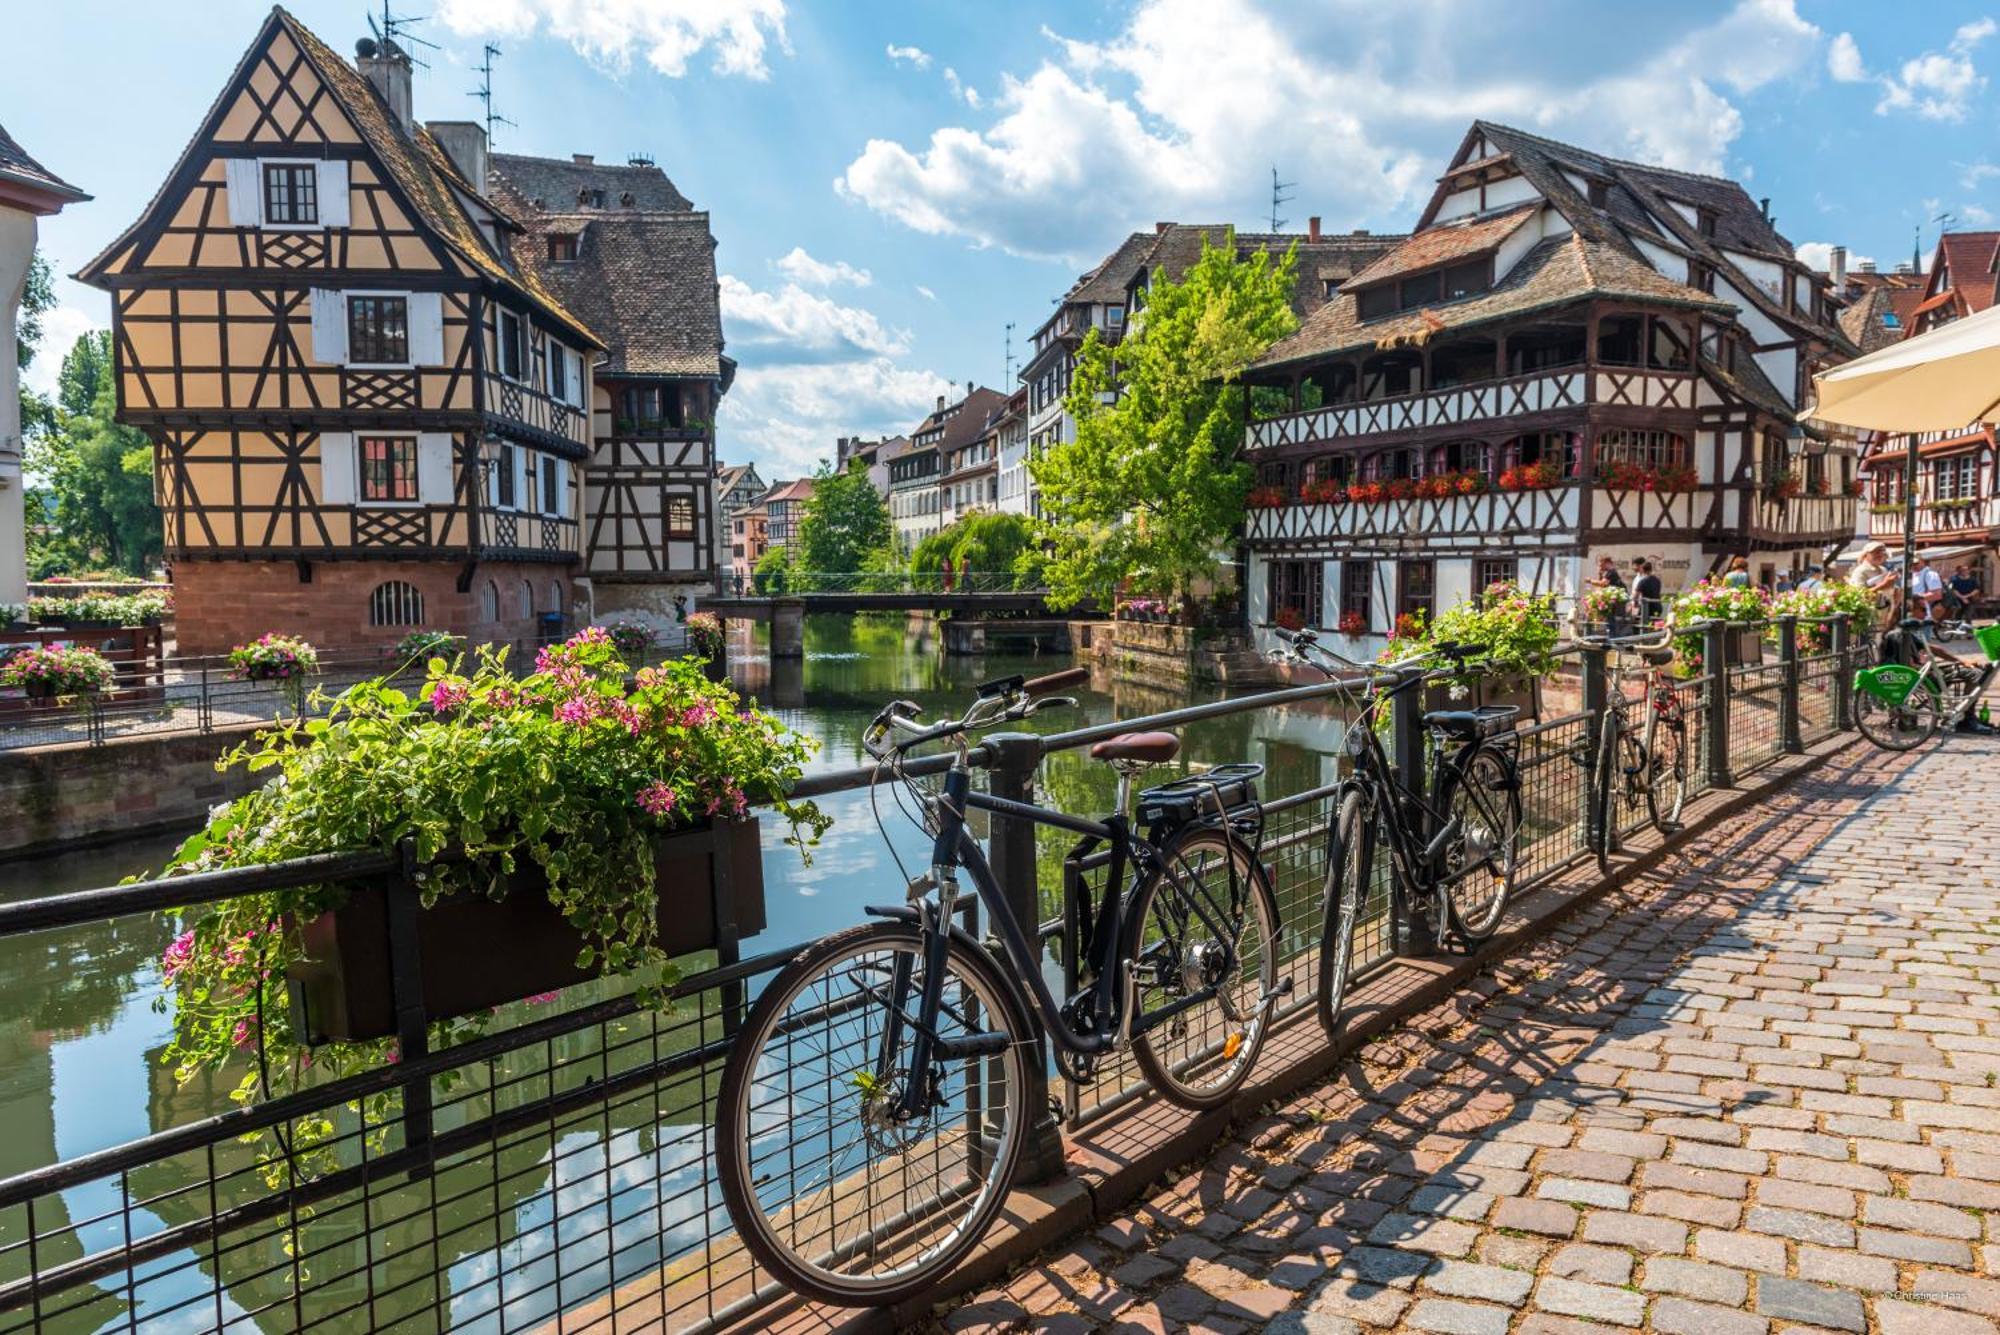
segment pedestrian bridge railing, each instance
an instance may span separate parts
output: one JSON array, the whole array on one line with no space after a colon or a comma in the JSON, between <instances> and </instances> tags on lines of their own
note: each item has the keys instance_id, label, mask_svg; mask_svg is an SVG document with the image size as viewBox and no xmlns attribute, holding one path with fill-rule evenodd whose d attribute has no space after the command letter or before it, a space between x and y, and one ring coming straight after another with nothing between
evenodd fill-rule
<instances>
[{"instance_id":1,"label":"pedestrian bridge railing","mask_svg":"<svg viewBox=\"0 0 2000 1335\"><path fill-rule=\"evenodd\" d=\"M711 1169L710 1125L721 1068L747 1006L793 949L745 955L727 935L711 955L690 959L669 1011L644 1008L612 982L580 984L549 1005L503 1005L484 1034L442 1049L315 1082L268 1102L233 1103L223 1082L182 1085L150 1054L150 1134L57 1154L0 1180L0 1332L162 1328L538 1330L563 1317L566 1329L691 1331L747 1318L780 1295L733 1235ZM1030 794L1041 755L1083 747L1117 733L1257 711L1312 711L1325 718L1328 763L1313 786L1267 794L1266 846L1281 910L1282 965L1294 977L1293 1008L1311 1005L1329 819L1348 683L1328 682L1270 691L973 751L988 787L1004 797ZM1787 620L1771 666L1726 666L1720 628L1707 631L1709 672L1679 684L1697 749L1696 788L1723 783L1845 727L1853 652L1841 627L1809 654ZM375 883L409 897L419 870L392 851L367 849L245 869L141 881L0 906L0 938L28 935L55 957L87 952L83 934L114 924L169 941L176 911L286 887ZM1523 731L1524 891L1593 858L1589 768L1598 718L1587 709L1540 720ZM1005 892L1023 920L1037 921L1058 969L1071 967L1062 943L1088 877L1038 890L1032 831L996 815L988 836ZM1088 1090L1062 1086L1067 1126L1107 1117L1146 1092L1131 1065L1110 1063ZM1395 917L1379 866L1356 947L1369 970L1423 944ZM271 1133L324 1122L326 1138L310 1158L269 1154ZM819 797L867 787L869 769L809 776L797 794ZM1603 652L1570 650L1588 701L1606 699ZM781 874L804 875L788 850L767 860ZM917 774L938 772L944 760L912 762ZM1413 706L1395 728L1418 730Z\"/></svg>"}]
</instances>

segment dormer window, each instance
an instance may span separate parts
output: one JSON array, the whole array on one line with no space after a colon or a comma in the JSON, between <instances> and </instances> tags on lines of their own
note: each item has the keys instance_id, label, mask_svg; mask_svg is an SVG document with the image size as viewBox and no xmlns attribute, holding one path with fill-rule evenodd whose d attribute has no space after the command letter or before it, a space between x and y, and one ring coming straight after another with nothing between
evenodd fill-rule
<instances>
[{"instance_id":1,"label":"dormer window","mask_svg":"<svg viewBox=\"0 0 2000 1335\"><path fill-rule=\"evenodd\" d=\"M577 256L577 238L573 235L553 235L547 238L548 257L551 262L573 262Z\"/></svg>"},{"instance_id":2,"label":"dormer window","mask_svg":"<svg viewBox=\"0 0 2000 1335\"><path fill-rule=\"evenodd\" d=\"M1609 183L1603 180L1593 179L1588 182L1588 201L1591 207L1598 209L1607 208L1608 202Z\"/></svg>"},{"instance_id":3,"label":"dormer window","mask_svg":"<svg viewBox=\"0 0 2000 1335\"><path fill-rule=\"evenodd\" d=\"M263 169L264 222L276 225L313 225L319 222L316 169L312 163L268 163Z\"/></svg>"},{"instance_id":4,"label":"dormer window","mask_svg":"<svg viewBox=\"0 0 2000 1335\"><path fill-rule=\"evenodd\" d=\"M1697 229L1699 234L1705 238L1715 238L1717 229L1718 215L1712 210L1704 208L1697 210Z\"/></svg>"},{"instance_id":5,"label":"dormer window","mask_svg":"<svg viewBox=\"0 0 2000 1335\"><path fill-rule=\"evenodd\" d=\"M621 207L628 208L634 207L636 202L635 197L631 192L626 192L620 195L620 203Z\"/></svg>"}]
</instances>

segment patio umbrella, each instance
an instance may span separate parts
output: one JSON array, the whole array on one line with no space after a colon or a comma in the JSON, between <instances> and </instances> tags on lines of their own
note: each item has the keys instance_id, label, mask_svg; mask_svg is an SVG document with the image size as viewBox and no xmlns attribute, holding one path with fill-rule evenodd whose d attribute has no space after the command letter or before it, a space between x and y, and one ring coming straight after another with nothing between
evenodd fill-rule
<instances>
[{"instance_id":1,"label":"patio umbrella","mask_svg":"<svg viewBox=\"0 0 2000 1335\"><path fill-rule=\"evenodd\" d=\"M1815 377L1816 402L1801 415L1833 423L1912 436L1905 453L1902 581L1908 586L1916 547L1917 432L1954 431L1979 422L2000 420L2000 305L1840 365Z\"/></svg>"}]
</instances>

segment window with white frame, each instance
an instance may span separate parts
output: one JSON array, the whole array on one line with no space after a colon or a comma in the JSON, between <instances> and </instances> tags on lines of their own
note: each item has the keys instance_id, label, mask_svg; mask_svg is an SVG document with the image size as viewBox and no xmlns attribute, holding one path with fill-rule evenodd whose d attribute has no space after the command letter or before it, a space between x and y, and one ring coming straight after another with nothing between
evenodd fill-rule
<instances>
[{"instance_id":1,"label":"window with white frame","mask_svg":"<svg viewBox=\"0 0 2000 1335\"><path fill-rule=\"evenodd\" d=\"M360 472L359 500L365 504L409 504L419 500L418 445L415 436L364 436L358 439Z\"/></svg>"}]
</instances>

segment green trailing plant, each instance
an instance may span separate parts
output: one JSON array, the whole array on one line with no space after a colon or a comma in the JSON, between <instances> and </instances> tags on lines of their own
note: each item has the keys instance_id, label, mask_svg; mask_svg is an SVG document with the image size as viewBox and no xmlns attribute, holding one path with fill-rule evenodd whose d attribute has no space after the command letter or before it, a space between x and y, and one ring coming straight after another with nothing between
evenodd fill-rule
<instances>
[{"instance_id":1,"label":"green trailing plant","mask_svg":"<svg viewBox=\"0 0 2000 1335\"><path fill-rule=\"evenodd\" d=\"M243 680L288 680L302 677L318 667L317 649L303 638L267 632L252 643L234 647L229 655L230 675Z\"/></svg>"},{"instance_id":2,"label":"green trailing plant","mask_svg":"<svg viewBox=\"0 0 2000 1335\"><path fill-rule=\"evenodd\" d=\"M1390 659L1406 657L1420 645L1455 644L1464 646L1480 668L1476 676L1538 679L1553 675L1559 664L1556 648L1560 635L1555 593L1528 593L1512 581L1498 581L1488 586L1477 599L1461 602L1438 613L1434 618L1415 618L1408 628L1399 617L1396 639L1384 655ZM1474 673L1448 679L1455 693L1473 683Z\"/></svg>"},{"instance_id":3,"label":"green trailing plant","mask_svg":"<svg viewBox=\"0 0 2000 1335\"><path fill-rule=\"evenodd\" d=\"M457 651L462 642L458 637L442 630L421 629L408 632L391 647L390 656L403 663L412 664L426 661L433 657L451 654Z\"/></svg>"},{"instance_id":4,"label":"green trailing plant","mask_svg":"<svg viewBox=\"0 0 2000 1335\"><path fill-rule=\"evenodd\" d=\"M703 676L687 659L631 673L602 627L541 651L527 677L508 671L505 651L481 647L472 663L430 660L424 690L408 694L379 679L352 687L330 702L325 717L279 724L227 753L218 766L273 774L275 780L220 808L173 856L165 875L257 866L341 850L414 848L424 906L455 896L503 897L517 869L539 868L547 898L586 941L576 965L628 980L645 1004L664 1007L678 972L657 944L657 897L681 888L654 883L653 838L767 801L790 826L788 839L804 853L830 822L813 804L786 799L814 745ZM183 1083L207 1072L236 1077L238 1102L266 1099L397 1059L394 1040L304 1046L286 1005L285 970L303 956L299 925L343 902L339 886L320 884L244 896L179 912L182 927L162 959L174 1035L163 1057ZM260 1150L268 1174L328 1166L312 1157L334 1129L324 1118L284 1128ZM477 1016L433 1025L433 1048L457 1044L487 1022ZM386 1095L357 1110L374 1127L385 1122L396 1096Z\"/></svg>"}]
</instances>

